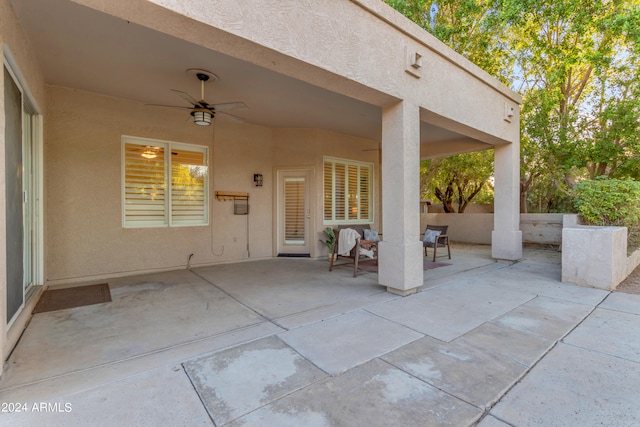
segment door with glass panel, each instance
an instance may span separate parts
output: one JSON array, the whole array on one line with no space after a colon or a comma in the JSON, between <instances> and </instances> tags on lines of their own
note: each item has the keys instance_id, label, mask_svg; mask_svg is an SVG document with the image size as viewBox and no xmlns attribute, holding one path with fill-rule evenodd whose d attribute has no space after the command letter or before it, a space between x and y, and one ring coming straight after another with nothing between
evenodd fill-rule
<instances>
[{"instance_id":1,"label":"door with glass panel","mask_svg":"<svg viewBox=\"0 0 640 427\"><path fill-rule=\"evenodd\" d=\"M304 170L281 171L278 174L278 195L277 208L278 227L277 251L279 256L310 256L310 220L311 216L309 191L310 171Z\"/></svg>"}]
</instances>

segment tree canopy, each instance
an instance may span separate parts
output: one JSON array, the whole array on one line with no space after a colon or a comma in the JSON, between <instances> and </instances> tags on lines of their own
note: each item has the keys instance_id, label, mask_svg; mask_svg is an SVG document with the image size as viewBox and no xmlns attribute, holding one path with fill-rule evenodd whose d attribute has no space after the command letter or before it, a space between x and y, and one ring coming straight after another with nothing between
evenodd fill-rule
<instances>
[{"instance_id":1,"label":"tree canopy","mask_svg":"<svg viewBox=\"0 0 640 427\"><path fill-rule=\"evenodd\" d=\"M475 199L484 202L493 201L493 188L490 182L490 178L493 173L493 150L482 151L432 160L421 161L421 173L424 178L421 183L422 196L427 199L435 197L442 202L445 213L463 213L471 201Z\"/></svg>"}]
</instances>

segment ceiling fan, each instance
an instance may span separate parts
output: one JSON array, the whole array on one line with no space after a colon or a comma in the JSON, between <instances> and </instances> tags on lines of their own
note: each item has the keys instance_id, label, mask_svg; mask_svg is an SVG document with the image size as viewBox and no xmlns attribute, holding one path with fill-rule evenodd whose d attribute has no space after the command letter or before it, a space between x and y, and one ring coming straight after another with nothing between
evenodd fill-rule
<instances>
[{"instance_id":1,"label":"ceiling fan","mask_svg":"<svg viewBox=\"0 0 640 427\"><path fill-rule=\"evenodd\" d=\"M213 118L218 114L222 115L238 122L243 122L244 120L231 114L226 111L235 110L248 110L248 106L243 102L236 102L212 104L207 103L204 96L205 84L209 80L214 81L218 79L216 75L206 70L194 69L190 69L186 72L191 75L195 75L201 83L201 96L199 102L186 92L174 89L170 89L179 95L183 99L191 104L191 106L164 105L156 104L146 104L148 105L191 110L190 114L193 118L195 125L206 126L210 125Z\"/></svg>"}]
</instances>

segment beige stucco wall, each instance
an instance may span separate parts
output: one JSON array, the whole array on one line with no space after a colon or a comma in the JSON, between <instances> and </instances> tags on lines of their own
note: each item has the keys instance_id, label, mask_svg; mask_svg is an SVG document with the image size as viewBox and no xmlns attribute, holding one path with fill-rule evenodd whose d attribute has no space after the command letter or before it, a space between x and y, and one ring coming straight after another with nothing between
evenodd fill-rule
<instances>
[{"instance_id":1,"label":"beige stucco wall","mask_svg":"<svg viewBox=\"0 0 640 427\"><path fill-rule=\"evenodd\" d=\"M21 83L37 107L44 108L45 104L44 93L44 79L38 66L37 59L33 56L31 47L10 5L7 0L0 0L0 45L5 53L9 52L15 64ZM4 71L0 75L0 329L0 349L3 362L17 341L29 317L37 298L37 294L27 302L22 312L7 331L6 312L6 241L5 150L4 76ZM3 368L0 363L0 375Z\"/></svg>"},{"instance_id":2,"label":"beige stucco wall","mask_svg":"<svg viewBox=\"0 0 640 427\"><path fill-rule=\"evenodd\" d=\"M318 241L324 226L322 219L322 155L375 163L374 174L378 175L378 151L361 151L379 146L374 142L316 129L277 129L218 120L215 127L199 127L186 120L184 112L145 106L138 103L50 85L47 89L48 104L45 140L47 213L45 226L47 246L47 280L53 285L134 273L186 267L190 253L192 266L273 256L274 227L272 220L275 192L274 167L310 166L315 172L315 186L312 190L316 206L311 226L312 257L324 254ZM126 135L204 145L210 147L210 197L211 219L209 227L189 227L126 229L122 227L121 184L121 135ZM233 214L233 202L215 200L215 191L250 192L250 213L248 217ZM264 187L254 187L253 173L264 174ZM377 207L380 185L375 185ZM247 226L249 234L249 251L247 251ZM374 217L379 219L379 208Z\"/></svg>"}]
</instances>

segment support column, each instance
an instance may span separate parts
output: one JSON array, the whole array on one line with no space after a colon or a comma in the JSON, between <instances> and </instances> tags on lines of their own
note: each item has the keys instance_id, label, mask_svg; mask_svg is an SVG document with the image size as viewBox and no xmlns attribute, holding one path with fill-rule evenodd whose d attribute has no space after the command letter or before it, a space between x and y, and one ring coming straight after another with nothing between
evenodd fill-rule
<instances>
[{"instance_id":1,"label":"support column","mask_svg":"<svg viewBox=\"0 0 640 427\"><path fill-rule=\"evenodd\" d=\"M382 220L384 237L380 245L378 284L386 286L389 292L406 295L416 292L417 288L423 285L423 265L422 244L419 238L420 228L419 206L420 196L419 186L420 176L419 168L420 162L420 122L418 106L404 101L383 109L382 114Z\"/></svg>"},{"instance_id":2,"label":"support column","mask_svg":"<svg viewBox=\"0 0 640 427\"><path fill-rule=\"evenodd\" d=\"M499 260L514 261L522 258L522 233L520 229L520 199L519 195L520 187L520 163L519 140L508 144L495 146L494 153L494 168L495 172L494 195L494 229L492 233L492 257Z\"/></svg>"}]
</instances>

